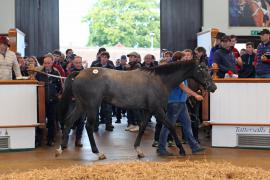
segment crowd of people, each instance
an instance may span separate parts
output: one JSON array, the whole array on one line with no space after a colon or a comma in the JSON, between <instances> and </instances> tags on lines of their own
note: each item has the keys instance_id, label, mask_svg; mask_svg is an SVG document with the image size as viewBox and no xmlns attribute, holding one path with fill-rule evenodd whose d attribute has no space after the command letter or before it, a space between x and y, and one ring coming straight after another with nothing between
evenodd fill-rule
<instances>
[{"instance_id":1,"label":"crowd of people","mask_svg":"<svg viewBox=\"0 0 270 180\"><path fill-rule=\"evenodd\" d=\"M217 74L219 78L229 77L250 78L270 78L270 43L269 39L270 35L270 31L268 29L264 29L259 33L261 41L256 50L253 42L246 42L246 48L239 51L234 47L237 41L236 36L232 35L229 36L221 32L217 33L214 47L211 50L208 62L209 68L215 63L217 64L219 69Z\"/></svg>"},{"instance_id":2,"label":"crowd of people","mask_svg":"<svg viewBox=\"0 0 270 180\"><path fill-rule=\"evenodd\" d=\"M260 32L261 42L255 51L253 42L246 42L246 48L239 53L234 46L236 42L236 37L219 32L216 37L215 45L211 50L209 58L207 56L205 48L199 46L193 50L189 49L173 52L167 50L163 52L159 62L154 55L150 54L145 55L142 60L140 54L136 52L131 52L127 55L123 55L114 62L110 60L110 55L105 48L100 48L97 53L96 58L89 67L99 67L113 69L121 71L130 71L142 67L151 68L162 65L179 61L188 61L193 60L211 67L214 63L218 65L218 75L220 78L229 77L250 78L258 77L263 78L270 77L270 44L269 40L270 34L270 30L264 29ZM14 53L9 50L9 45L7 37L0 37L0 79L3 80L19 79L23 76L28 76L27 66L33 65L37 70L44 73L36 73L36 79L45 83L45 98L47 137L47 146L53 146L55 139L55 135L60 128L57 113L57 107L63 91L63 86L64 80L57 77L66 77L72 73L77 73L86 68L88 68L88 64L83 64L83 60L81 56L75 54L72 49L67 49L64 55L60 50L56 50L37 59L35 56L23 57L18 53ZM193 80L186 80L173 89L168 98L167 115L171 123L181 122L182 130L182 137L183 141L188 143L193 153L198 153L205 150L200 145L198 134L200 122L200 108L203 97L204 90ZM110 131L114 131L114 126L112 120L112 116L116 117L115 123L122 123L124 115L127 117L127 126L126 131L137 132L143 117L143 110L139 109L126 109L115 107L103 101L96 119L95 132L99 131L99 124L105 124L105 130ZM160 120L156 118L155 134L152 147L157 147L158 156L168 156L172 155L166 148L166 141L170 147L173 145L168 129L162 125ZM78 148L83 146L81 141L87 115L83 115L75 123L71 129L76 129L76 137L75 144ZM37 145L41 144L42 138L37 137ZM73 99L70 108L75 104L76 99Z\"/></svg>"}]
</instances>

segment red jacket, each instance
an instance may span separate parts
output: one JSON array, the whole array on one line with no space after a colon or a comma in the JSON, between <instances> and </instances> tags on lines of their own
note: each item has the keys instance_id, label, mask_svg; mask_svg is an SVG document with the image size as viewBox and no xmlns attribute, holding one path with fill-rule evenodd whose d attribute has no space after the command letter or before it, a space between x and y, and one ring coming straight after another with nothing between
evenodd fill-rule
<instances>
[{"instance_id":1,"label":"red jacket","mask_svg":"<svg viewBox=\"0 0 270 180\"><path fill-rule=\"evenodd\" d=\"M58 64L53 64L53 67L57 69L62 77L66 77L66 74L63 68Z\"/></svg>"},{"instance_id":2,"label":"red jacket","mask_svg":"<svg viewBox=\"0 0 270 180\"><path fill-rule=\"evenodd\" d=\"M239 56L240 58L240 54L238 50L234 47L232 47L232 51L234 55L234 56L237 60ZM236 70L239 71L241 68L242 67L237 64L236 66Z\"/></svg>"}]
</instances>

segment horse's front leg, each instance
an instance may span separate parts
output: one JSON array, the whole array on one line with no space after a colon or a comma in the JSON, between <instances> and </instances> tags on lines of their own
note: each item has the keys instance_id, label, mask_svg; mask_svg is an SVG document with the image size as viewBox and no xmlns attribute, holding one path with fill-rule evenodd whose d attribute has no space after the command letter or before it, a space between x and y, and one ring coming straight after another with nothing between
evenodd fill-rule
<instances>
[{"instance_id":1,"label":"horse's front leg","mask_svg":"<svg viewBox=\"0 0 270 180\"><path fill-rule=\"evenodd\" d=\"M150 117L150 114L148 112L144 112L142 119L142 121L139 127L139 132L135 141L134 146L135 149L137 153L137 155L139 158L143 158L144 156L144 155L143 151L139 148L141 141L141 139L144 133L146 127L148 123L148 117Z\"/></svg>"},{"instance_id":2,"label":"horse's front leg","mask_svg":"<svg viewBox=\"0 0 270 180\"><path fill-rule=\"evenodd\" d=\"M168 119L168 118L165 113L165 111L160 109L156 114L157 116L160 120L169 130L175 141L176 145L179 149L179 153L181 156L185 156L186 154L184 149L178 137L176 132L175 127Z\"/></svg>"},{"instance_id":3,"label":"horse's front leg","mask_svg":"<svg viewBox=\"0 0 270 180\"><path fill-rule=\"evenodd\" d=\"M93 111L89 110L87 114L87 119L86 128L87 132L91 147L93 153L94 153L98 156L99 160L107 159L106 158L106 156L102 153L100 153L96 145L95 140L93 135L95 124L96 122L97 124L97 120L96 117L97 111Z\"/></svg>"}]
</instances>

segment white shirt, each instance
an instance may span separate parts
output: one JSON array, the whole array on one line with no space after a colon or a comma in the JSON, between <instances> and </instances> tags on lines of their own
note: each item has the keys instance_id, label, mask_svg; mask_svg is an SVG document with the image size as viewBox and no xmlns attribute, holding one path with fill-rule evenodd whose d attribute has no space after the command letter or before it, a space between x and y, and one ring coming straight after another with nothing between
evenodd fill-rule
<instances>
[{"instance_id":1,"label":"white shirt","mask_svg":"<svg viewBox=\"0 0 270 180\"><path fill-rule=\"evenodd\" d=\"M0 53L0 80L12 80L12 70L14 70L16 77L17 78L22 76L21 73L20 69L15 53L9 50L7 50L5 54L6 55L4 55Z\"/></svg>"}]
</instances>

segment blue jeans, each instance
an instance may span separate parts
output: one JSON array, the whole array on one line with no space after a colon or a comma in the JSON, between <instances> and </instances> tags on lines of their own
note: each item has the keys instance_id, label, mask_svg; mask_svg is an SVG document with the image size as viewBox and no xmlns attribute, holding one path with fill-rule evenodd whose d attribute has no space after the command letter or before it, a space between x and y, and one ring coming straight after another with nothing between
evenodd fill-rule
<instances>
[{"instance_id":1,"label":"blue jeans","mask_svg":"<svg viewBox=\"0 0 270 180\"><path fill-rule=\"evenodd\" d=\"M270 78L270 73L268 74L264 74L260 75L256 74L256 78Z\"/></svg>"},{"instance_id":2,"label":"blue jeans","mask_svg":"<svg viewBox=\"0 0 270 180\"><path fill-rule=\"evenodd\" d=\"M178 102L176 103L169 103L167 106L167 116L169 121L174 125L175 125L176 121L179 119L183 128L183 131L185 138L187 141L192 151L194 151L200 148L200 146L193 136L191 125L191 121L189 116L187 107L185 102ZM167 139L169 132L168 128L163 125L160 133L159 140L159 145L158 149L161 151L166 150L166 145Z\"/></svg>"}]
</instances>

